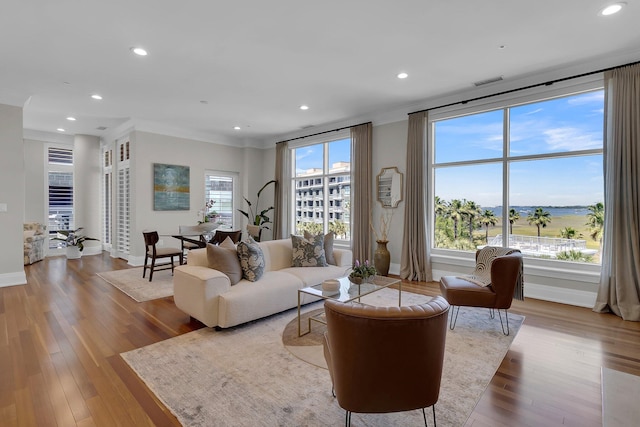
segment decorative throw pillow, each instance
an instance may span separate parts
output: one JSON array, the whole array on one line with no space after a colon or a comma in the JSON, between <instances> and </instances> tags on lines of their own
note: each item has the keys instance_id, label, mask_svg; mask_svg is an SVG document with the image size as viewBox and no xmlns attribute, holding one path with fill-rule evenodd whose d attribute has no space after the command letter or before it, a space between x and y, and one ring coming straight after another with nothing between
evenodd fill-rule
<instances>
[{"instance_id":1,"label":"decorative throw pillow","mask_svg":"<svg viewBox=\"0 0 640 427\"><path fill-rule=\"evenodd\" d=\"M210 244L207 244L207 256L209 267L219 271L228 276L232 285L237 283L243 278L243 272L240 265L235 247L232 250L227 248Z\"/></svg>"},{"instance_id":2,"label":"decorative throw pillow","mask_svg":"<svg viewBox=\"0 0 640 427\"><path fill-rule=\"evenodd\" d=\"M309 240L308 240L301 236L291 235L293 252L292 267L325 267L327 266L324 248L323 235L314 236Z\"/></svg>"},{"instance_id":3,"label":"decorative throw pillow","mask_svg":"<svg viewBox=\"0 0 640 427\"><path fill-rule=\"evenodd\" d=\"M219 246L223 248L231 249L235 251L237 249L235 244L231 238L227 236L224 241L220 243Z\"/></svg>"},{"instance_id":4,"label":"decorative throw pillow","mask_svg":"<svg viewBox=\"0 0 640 427\"><path fill-rule=\"evenodd\" d=\"M326 262L328 264L337 265L335 260L333 248L335 235L334 232L330 232L324 236L324 247ZM304 233L304 239L310 240L314 236L305 230Z\"/></svg>"},{"instance_id":5,"label":"decorative throw pillow","mask_svg":"<svg viewBox=\"0 0 640 427\"><path fill-rule=\"evenodd\" d=\"M254 282L260 279L264 272L265 264L263 253L257 242L250 238L247 240L239 243L237 247L237 253L244 279Z\"/></svg>"}]
</instances>

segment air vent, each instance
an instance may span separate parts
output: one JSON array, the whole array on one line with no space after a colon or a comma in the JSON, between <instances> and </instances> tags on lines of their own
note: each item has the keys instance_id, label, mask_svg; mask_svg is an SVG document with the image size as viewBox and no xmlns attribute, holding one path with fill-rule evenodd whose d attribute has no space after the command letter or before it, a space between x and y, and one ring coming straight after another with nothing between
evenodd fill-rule
<instances>
[{"instance_id":1,"label":"air vent","mask_svg":"<svg viewBox=\"0 0 640 427\"><path fill-rule=\"evenodd\" d=\"M474 85L477 87L504 80L502 76L497 76L499 77L496 77L480 81L475 82Z\"/></svg>"},{"instance_id":2,"label":"air vent","mask_svg":"<svg viewBox=\"0 0 640 427\"><path fill-rule=\"evenodd\" d=\"M107 129L108 128L104 126L100 126L95 129L102 131Z\"/></svg>"}]
</instances>

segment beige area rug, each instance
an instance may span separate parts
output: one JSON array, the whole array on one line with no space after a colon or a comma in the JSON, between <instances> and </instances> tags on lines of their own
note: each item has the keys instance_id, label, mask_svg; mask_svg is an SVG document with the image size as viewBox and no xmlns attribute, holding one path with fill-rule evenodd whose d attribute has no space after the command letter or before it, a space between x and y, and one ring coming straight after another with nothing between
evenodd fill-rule
<instances>
[{"instance_id":1,"label":"beige area rug","mask_svg":"<svg viewBox=\"0 0 640 427\"><path fill-rule=\"evenodd\" d=\"M97 273L97 275L126 294L137 302L141 302L172 296L174 292L173 287L173 277L170 270L155 271L153 277L153 281L149 283L149 271L146 272L146 278L142 277L143 271L143 267Z\"/></svg>"},{"instance_id":2,"label":"beige area rug","mask_svg":"<svg viewBox=\"0 0 640 427\"><path fill-rule=\"evenodd\" d=\"M296 315L295 309L238 327L218 331L206 328L122 354L123 358L184 426L331 426L343 424L345 414L331 394L331 384L328 371L306 362L295 356L282 345L282 332ZM462 426L494 374L523 320L522 316L510 315L512 333L510 337L503 337L498 320L489 319L488 310L461 309L456 330L448 332L442 390L436 410L438 426ZM387 414L352 414L352 426L424 426L421 410ZM382 302L397 301L397 291L384 290L370 296ZM403 304L428 301L428 297L403 293ZM305 312L321 307L320 301L305 307Z\"/></svg>"},{"instance_id":3,"label":"beige area rug","mask_svg":"<svg viewBox=\"0 0 640 427\"><path fill-rule=\"evenodd\" d=\"M603 367L602 372L603 420L603 427L614 427L637 426L640 422L640 407L638 404L638 397L640 394L640 377L623 372L618 371Z\"/></svg>"}]
</instances>

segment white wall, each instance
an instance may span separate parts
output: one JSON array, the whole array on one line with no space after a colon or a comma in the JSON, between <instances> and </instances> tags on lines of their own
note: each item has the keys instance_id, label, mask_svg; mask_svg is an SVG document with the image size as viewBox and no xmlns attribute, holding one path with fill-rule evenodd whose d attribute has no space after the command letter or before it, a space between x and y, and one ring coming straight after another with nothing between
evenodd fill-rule
<instances>
[{"instance_id":1,"label":"white wall","mask_svg":"<svg viewBox=\"0 0 640 427\"><path fill-rule=\"evenodd\" d=\"M131 241L129 263L133 265L141 265L144 255L144 246L142 234L143 230L157 230L159 234L169 235L178 232L178 225L196 225L198 220L197 213L202 207L204 200L204 178L205 170L235 172L239 174L239 184L242 194L253 199L257 191L263 184L265 173L273 177L274 161L265 161L264 150L252 148L239 148L134 130L130 135L132 155L132 169L131 186L132 208ZM153 211L153 167L153 163L160 163L190 166L190 211ZM170 237L161 237L164 246L178 246L178 241ZM235 223L244 226L243 217L236 212ZM269 197L264 197L266 204ZM236 207L241 208L242 203Z\"/></svg>"},{"instance_id":2,"label":"white wall","mask_svg":"<svg viewBox=\"0 0 640 427\"><path fill-rule=\"evenodd\" d=\"M380 215L385 211L393 214L388 235L389 244L387 246L391 255L390 274L398 274L400 267L405 205L406 173L406 149L408 120L396 122L373 127L372 137L373 143L372 166L372 199L373 203L372 218L374 227L380 232ZM384 167L396 167L403 175L403 199L395 209L383 209L377 198L376 177ZM374 236L372 254L376 245Z\"/></svg>"},{"instance_id":3,"label":"white wall","mask_svg":"<svg viewBox=\"0 0 640 427\"><path fill-rule=\"evenodd\" d=\"M23 147L24 151L25 181L25 212L24 214L25 222L37 222L46 224L45 191L45 154L44 143L40 141L25 139Z\"/></svg>"},{"instance_id":4,"label":"white wall","mask_svg":"<svg viewBox=\"0 0 640 427\"><path fill-rule=\"evenodd\" d=\"M2 155L0 157L0 204L6 205L6 212L0 212L0 235L2 235L2 245L0 245L0 286L7 286L26 283L23 262L23 231L25 200L25 174L23 140L23 113L22 108L0 104L0 147Z\"/></svg>"},{"instance_id":5,"label":"white wall","mask_svg":"<svg viewBox=\"0 0 640 427\"><path fill-rule=\"evenodd\" d=\"M87 135L74 135L74 222L76 228L83 227L82 233L86 236L99 239L101 235L101 224L102 220L101 213L101 159L100 142L98 137ZM101 252L101 243L94 241L85 241L83 255L97 254Z\"/></svg>"}]
</instances>

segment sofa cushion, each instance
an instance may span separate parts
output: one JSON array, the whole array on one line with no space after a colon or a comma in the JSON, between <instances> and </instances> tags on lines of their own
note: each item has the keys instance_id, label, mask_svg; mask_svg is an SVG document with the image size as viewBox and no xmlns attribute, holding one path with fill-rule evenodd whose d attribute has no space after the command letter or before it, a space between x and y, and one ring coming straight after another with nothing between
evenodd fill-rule
<instances>
[{"instance_id":1,"label":"sofa cushion","mask_svg":"<svg viewBox=\"0 0 640 427\"><path fill-rule=\"evenodd\" d=\"M334 255L333 248L335 235L332 231L323 236L326 263L332 265L337 265ZM309 240L314 236L306 230L304 232L304 238Z\"/></svg>"},{"instance_id":2,"label":"sofa cushion","mask_svg":"<svg viewBox=\"0 0 640 427\"><path fill-rule=\"evenodd\" d=\"M292 256L292 267L322 267L327 266L324 248L323 235L313 236L308 240L301 236L291 235L293 251Z\"/></svg>"},{"instance_id":3,"label":"sofa cushion","mask_svg":"<svg viewBox=\"0 0 640 427\"><path fill-rule=\"evenodd\" d=\"M248 240L239 243L237 249L237 254L243 274L243 278L249 281L254 282L260 279L264 272L265 264L264 256L261 247L253 239L249 238Z\"/></svg>"},{"instance_id":4,"label":"sofa cushion","mask_svg":"<svg viewBox=\"0 0 640 427\"><path fill-rule=\"evenodd\" d=\"M207 244L207 255L209 267L219 271L228 276L232 285L234 285L242 279L243 273L235 246L231 250L225 247Z\"/></svg>"}]
</instances>

